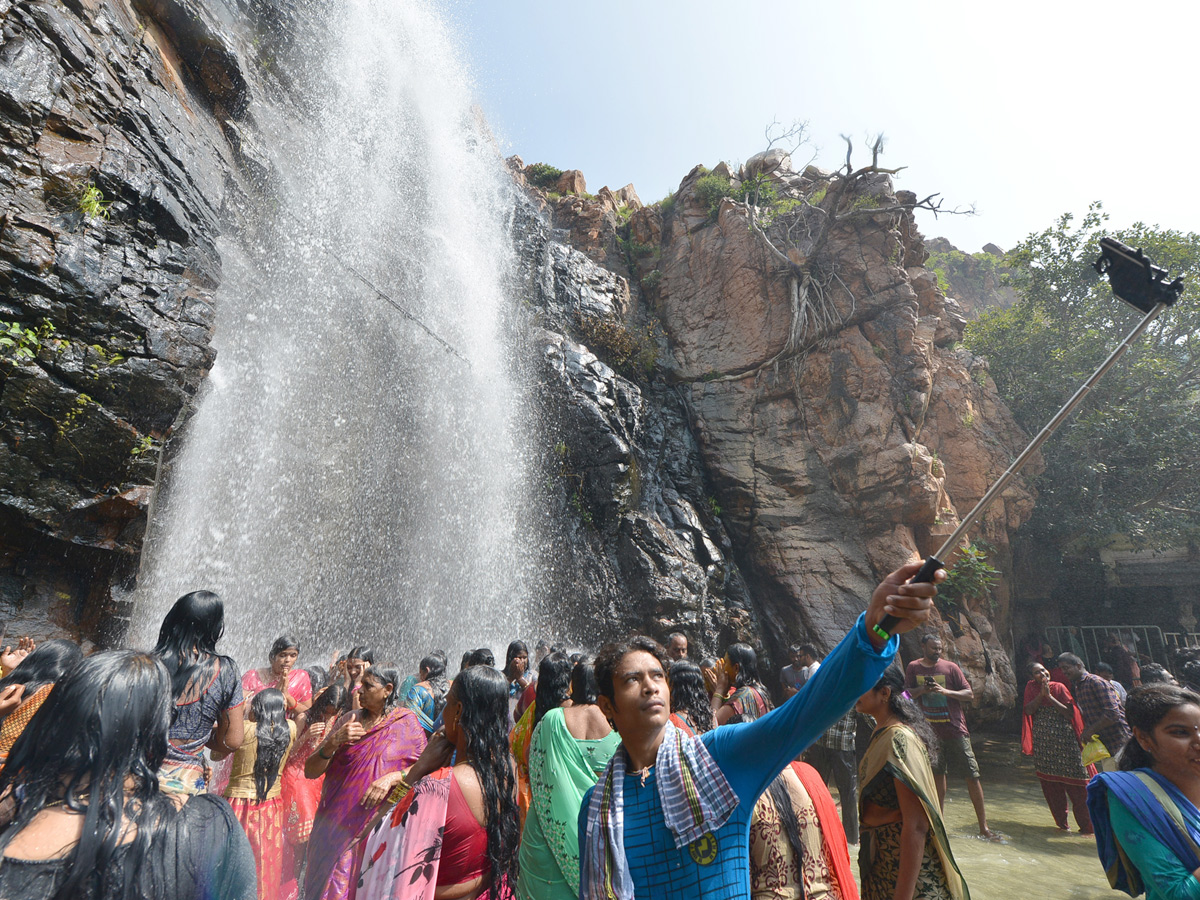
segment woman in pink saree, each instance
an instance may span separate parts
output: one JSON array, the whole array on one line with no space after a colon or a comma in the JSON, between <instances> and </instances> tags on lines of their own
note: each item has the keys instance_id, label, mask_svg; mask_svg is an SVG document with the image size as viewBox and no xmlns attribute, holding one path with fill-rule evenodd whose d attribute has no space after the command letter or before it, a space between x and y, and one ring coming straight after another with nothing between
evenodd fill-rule
<instances>
[{"instance_id":1,"label":"woman in pink saree","mask_svg":"<svg viewBox=\"0 0 1200 900\"><path fill-rule=\"evenodd\" d=\"M435 734L427 751L396 785L389 799L395 806L381 808L366 836L357 900L437 900L444 897L465 900L514 900L518 865L519 823L515 779L507 741L508 681L491 666L475 666L461 673L452 685L444 712L445 737ZM446 768L453 748L456 764Z\"/></svg>"},{"instance_id":2,"label":"woman in pink saree","mask_svg":"<svg viewBox=\"0 0 1200 900\"><path fill-rule=\"evenodd\" d=\"M340 717L316 750L307 760L304 773L312 779L325 775L323 792L310 835L304 896L310 900L347 900L353 894L362 846L355 841L402 770L414 762L426 745L426 735L414 712L398 705L397 688L401 680L395 670L372 667L363 675L359 693L361 708Z\"/></svg>"}]
</instances>

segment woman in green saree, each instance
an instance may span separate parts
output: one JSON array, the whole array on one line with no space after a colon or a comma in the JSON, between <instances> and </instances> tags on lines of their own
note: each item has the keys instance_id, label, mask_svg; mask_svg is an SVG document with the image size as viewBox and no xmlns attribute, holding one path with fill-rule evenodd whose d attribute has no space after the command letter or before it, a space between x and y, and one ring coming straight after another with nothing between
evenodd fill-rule
<instances>
[{"instance_id":1,"label":"woman in green saree","mask_svg":"<svg viewBox=\"0 0 1200 900\"><path fill-rule=\"evenodd\" d=\"M874 718L877 724L859 768L861 841L859 858L862 900L969 900L969 891L953 857L941 817L930 758L937 745L933 732L916 705L903 696L904 674L897 666L888 667L874 688L861 697L854 708Z\"/></svg>"},{"instance_id":2,"label":"woman in green saree","mask_svg":"<svg viewBox=\"0 0 1200 900\"><path fill-rule=\"evenodd\" d=\"M596 781L620 743L620 737L610 726L596 705L598 689L590 660L581 660L573 669L571 680L571 707L552 709L544 715L534 729L529 756L529 773L532 801L522 837L519 855L518 897L522 900L575 900L579 896L578 817L583 795Z\"/></svg>"}]
</instances>

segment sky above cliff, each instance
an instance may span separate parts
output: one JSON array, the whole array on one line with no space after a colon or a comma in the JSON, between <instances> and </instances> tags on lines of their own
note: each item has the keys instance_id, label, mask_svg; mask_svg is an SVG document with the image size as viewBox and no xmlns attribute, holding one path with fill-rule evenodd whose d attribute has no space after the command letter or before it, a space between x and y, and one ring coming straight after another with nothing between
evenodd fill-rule
<instances>
[{"instance_id":1,"label":"sky above cliff","mask_svg":"<svg viewBox=\"0 0 1200 900\"><path fill-rule=\"evenodd\" d=\"M865 0L815 4L798 0L688 0L575 0L446 0L447 11L472 71L481 105L506 154L583 171L590 191L633 183L646 203L663 198L697 163L741 162L765 146L764 128L772 122L808 121L809 143L794 156L797 169L810 159L829 170L845 162L844 133L855 139L855 164L867 163L866 143L879 131L886 137L884 166L906 166L895 185L923 196L940 192L946 209L975 207L976 216L920 217L923 234L947 236L963 250L976 251L989 240L1007 249L1027 234L1048 227L1064 211L1081 215L1092 200L1101 200L1117 228L1138 220L1184 231L1200 230L1192 157L1199 135L1193 41L1200 30L1200 5L1176 2L1006 3L925 2L910 4Z\"/></svg>"}]
</instances>

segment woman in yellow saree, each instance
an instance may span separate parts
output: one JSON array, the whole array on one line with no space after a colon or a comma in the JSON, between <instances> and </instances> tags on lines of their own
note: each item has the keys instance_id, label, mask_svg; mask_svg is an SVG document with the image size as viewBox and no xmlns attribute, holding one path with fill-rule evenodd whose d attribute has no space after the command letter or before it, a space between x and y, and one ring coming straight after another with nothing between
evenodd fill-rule
<instances>
[{"instance_id":1,"label":"woman in yellow saree","mask_svg":"<svg viewBox=\"0 0 1200 900\"><path fill-rule=\"evenodd\" d=\"M855 709L876 719L876 728L859 767L861 842L859 857L862 900L970 900L967 885L954 860L940 813L930 759L937 742L919 709L903 695L904 676L897 666L888 668L875 687L860 698Z\"/></svg>"}]
</instances>

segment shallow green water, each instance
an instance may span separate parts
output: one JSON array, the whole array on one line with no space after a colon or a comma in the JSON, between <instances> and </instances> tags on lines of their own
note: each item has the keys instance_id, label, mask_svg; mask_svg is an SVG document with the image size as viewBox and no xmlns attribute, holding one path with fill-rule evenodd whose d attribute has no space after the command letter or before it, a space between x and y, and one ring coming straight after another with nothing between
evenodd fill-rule
<instances>
[{"instance_id":1,"label":"shallow green water","mask_svg":"<svg viewBox=\"0 0 1200 900\"><path fill-rule=\"evenodd\" d=\"M1116 900L1126 895L1111 890L1100 867L1093 837L1059 832L1047 808L1030 759L1022 756L1016 740L975 735L972 740L980 765L990 828L1005 833L1009 843L997 844L977 839L978 829L974 811L963 780L950 780L944 818L952 849L970 889L972 900L1015 900L1019 898L1047 898L1051 900Z\"/></svg>"}]
</instances>

